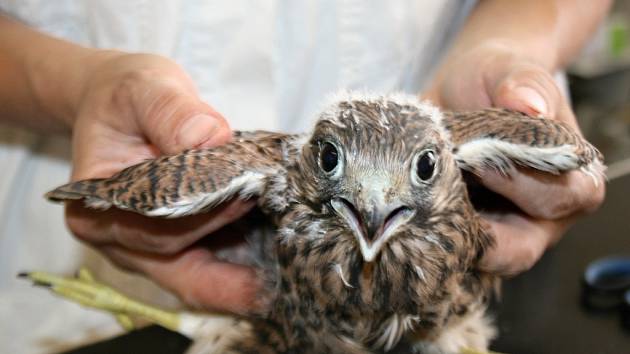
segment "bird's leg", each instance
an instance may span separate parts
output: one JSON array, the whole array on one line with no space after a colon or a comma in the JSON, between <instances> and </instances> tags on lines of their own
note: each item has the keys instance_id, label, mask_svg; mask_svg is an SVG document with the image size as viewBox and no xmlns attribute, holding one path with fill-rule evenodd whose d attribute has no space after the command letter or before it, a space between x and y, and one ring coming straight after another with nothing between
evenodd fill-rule
<instances>
[{"instance_id":1,"label":"bird's leg","mask_svg":"<svg viewBox=\"0 0 630 354\"><path fill-rule=\"evenodd\" d=\"M46 287L56 294L85 306L102 310L112 313L123 327L128 330L133 329L132 317L139 317L193 339L202 338L213 338L220 333L222 340L214 344L220 349L220 345L227 346L236 338L250 330L249 322L236 319L232 316L215 314L202 314L186 312L172 312L164 310L136 301L105 285L96 281L90 272L83 267L75 277L62 277L43 272L32 272L22 273L18 276L32 280L34 285Z\"/></svg>"},{"instance_id":2,"label":"bird's leg","mask_svg":"<svg viewBox=\"0 0 630 354\"><path fill-rule=\"evenodd\" d=\"M180 331L180 314L163 310L131 299L115 290L95 280L91 273L83 267L75 277L62 277L43 272L30 272L18 274L19 276L33 281L34 285L46 287L56 294L85 306L100 309L112 313L123 327L128 330L134 329L131 317L140 317L174 331Z\"/></svg>"},{"instance_id":3,"label":"bird's leg","mask_svg":"<svg viewBox=\"0 0 630 354\"><path fill-rule=\"evenodd\" d=\"M115 317L117 321L125 330L129 331L134 330L135 326L132 320L128 315L121 313L112 313ZM96 282L91 272L87 268L81 267L77 274L77 278L86 282L87 283L94 283Z\"/></svg>"}]
</instances>

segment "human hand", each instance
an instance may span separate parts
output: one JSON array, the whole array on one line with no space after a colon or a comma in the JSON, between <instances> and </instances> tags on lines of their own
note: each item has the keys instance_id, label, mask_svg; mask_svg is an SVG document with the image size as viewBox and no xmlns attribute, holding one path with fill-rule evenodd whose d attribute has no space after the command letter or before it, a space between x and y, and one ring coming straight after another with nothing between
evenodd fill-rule
<instances>
[{"instance_id":1,"label":"human hand","mask_svg":"<svg viewBox=\"0 0 630 354\"><path fill-rule=\"evenodd\" d=\"M482 217L489 224L497 244L485 254L480 265L482 269L507 275L511 275L527 270L535 264L547 248L555 244L579 215L593 211L602 203L606 191L602 180L596 185L591 177L579 171L573 171L557 177L534 171L520 169L509 178L492 171L486 171L477 176L485 187L508 198L519 208L521 212L509 212L498 214L483 213ZM542 116L564 122L579 132L575 116L568 102L559 89L549 71L526 54L515 51L509 43L487 42L463 53L444 67L424 96L445 109L470 110L493 106L512 109L536 116Z\"/></svg>"},{"instance_id":2,"label":"human hand","mask_svg":"<svg viewBox=\"0 0 630 354\"><path fill-rule=\"evenodd\" d=\"M227 142L232 134L224 118L211 107L200 100L191 80L178 65L168 59L153 55L99 52L89 57L93 69L84 81L82 94L74 109L76 116L73 126L73 180L107 177L127 167L163 154L173 154L188 148L212 147ZM195 244L198 240L242 216L252 207L254 203L235 200L225 204L211 213L176 219L153 219L120 210L97 211L85 209L79 202L68 204L66 211L67 224L72 232L80 239L95 247L117 264L129 270L141 272L175 293L187 304L207 309L243 313L256 308L257 277L251 268L218 261L209 249Z\"/></svg>"}]
</instances>

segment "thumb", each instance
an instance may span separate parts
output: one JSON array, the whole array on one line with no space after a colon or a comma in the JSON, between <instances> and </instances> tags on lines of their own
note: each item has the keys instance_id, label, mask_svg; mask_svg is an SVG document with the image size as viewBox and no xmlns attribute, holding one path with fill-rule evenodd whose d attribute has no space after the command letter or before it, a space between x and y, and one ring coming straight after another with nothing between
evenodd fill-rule
<instances>
[{"instance_id":1,"label":"thumb","mask_svg":"<svg viewBox=\"0 0 630 354\"><path fill-rule=\"evenodd\" d=\"M167 89L156 96L145 105L146 109L138 109L139 115L140 127L146 137L162 152L168 154L178 153L186 149L217 146L228 142L231 137L231 131L227 122L223 116L208 105L200 100L196 95L192 95L188 92L182 92L172 89Z\"/></svg>"},{"instance_id":2,"label":"thumb","mask_svg":"<svg viewBox=\"0 0 630 354\"><path fill-rule=\"evenodd\" d=\"M544 116L548 118L557 118L558 114L563 112L566 101L553 78L547 71L533 64L524 63L511 70L494 84L494 88L491 92L491 99L494 106L507 108L519 111L535 116Z\"/></svg>"},{"instance_id":3,"label":"thumb","mask_svg":"<svg viewBox=\"0 0 630 354\"><path fill-rule=\"evenodd\" d=\"M571 223L571 218L565 218L561 220L553 221L534 218L523 214L500 214L480 213L494 236L495 245L485 252L478 266L482 270L509 276L518 274L531 268L542 256L546 249L558 242Z\"/></svg>"}]
</instances>

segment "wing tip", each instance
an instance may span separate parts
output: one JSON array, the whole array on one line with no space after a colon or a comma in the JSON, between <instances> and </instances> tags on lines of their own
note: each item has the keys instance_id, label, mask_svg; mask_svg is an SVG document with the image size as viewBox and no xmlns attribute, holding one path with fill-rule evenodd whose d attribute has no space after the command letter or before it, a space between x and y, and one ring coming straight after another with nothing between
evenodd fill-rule
<instances>
[{"instance_id":1,"label":"wing tip","mask_svg":"<svg viewBox=\"0 0 630 354\"><path fill-rule=\"evenodd\" d=\"M93 179L91 180L87 180L68 183L58 187L44 194L44 198L52 202L62 202L70 200L79 200L83 199L88 200L94 198L100 199L103 197L101 188L103 179Z\"/></svg>"},{"instance_id":2,"label":"wing tip","mask_svg":"<svg viewBox=\"0 0 630 354\"><path fill-rule=\"evenodd\" d=\"M54 189L44 194L44 198L52 202L60 203L69 200L79 200L87 197L86 195L76 191L71 190L67 187L70 185L65 185Z\"/></svg>"}]
</instances>

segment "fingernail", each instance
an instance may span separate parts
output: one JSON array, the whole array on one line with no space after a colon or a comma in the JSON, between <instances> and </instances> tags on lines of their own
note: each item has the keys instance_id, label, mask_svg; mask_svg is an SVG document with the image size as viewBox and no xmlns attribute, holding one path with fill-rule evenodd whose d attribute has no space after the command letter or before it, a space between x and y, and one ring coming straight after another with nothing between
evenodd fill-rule
<instances>
[{"instance_id":1,"label":"fingernail","mask_svg":"<svg viewBox=\"0 0 630 354\"><path fill-rule=\"evenodd\" d=\"M533 89L525 86L521 86L517 87L513 90L513 93L519 101L533 111L534 115L546 115L548 112L547 104L545 100L540 93Z\"/></svg>"},{"instance_id":2,"label":"fingernail","mask_svg":"<svg viewBox=\"0 0 630 354\"><path fill-rule=\"evenodd\" d=\"M194 148L199 146L211 139L218 132L219 125L215 117L204 114L200 114L190 118L182 125L178 134L178 138L177 142L184 148Z\"/></svg>"}]
</instances>

